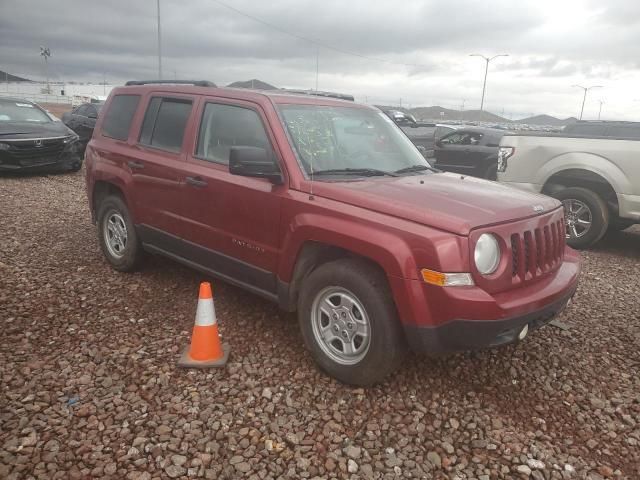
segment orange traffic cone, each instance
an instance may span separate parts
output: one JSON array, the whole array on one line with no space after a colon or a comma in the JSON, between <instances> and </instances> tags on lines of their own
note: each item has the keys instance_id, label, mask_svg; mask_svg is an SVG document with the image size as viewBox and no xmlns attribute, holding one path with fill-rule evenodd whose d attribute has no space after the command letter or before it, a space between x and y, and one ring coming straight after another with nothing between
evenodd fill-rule
<instances>
[{"instance_id":1,"label":"orange traffic cone","mask_svg":"<svg viewBox=\"0 0 640 480\"><path fill-rule=\"evenodd\" d=\"M227 363L229 352L229 346L226 344L221 344L216 318L211 286L207 281L200 284L199 297L191 344L185 351L178 362L178 366L182 367L193 368L222 367Z\"/></svg>"}]
</instances>

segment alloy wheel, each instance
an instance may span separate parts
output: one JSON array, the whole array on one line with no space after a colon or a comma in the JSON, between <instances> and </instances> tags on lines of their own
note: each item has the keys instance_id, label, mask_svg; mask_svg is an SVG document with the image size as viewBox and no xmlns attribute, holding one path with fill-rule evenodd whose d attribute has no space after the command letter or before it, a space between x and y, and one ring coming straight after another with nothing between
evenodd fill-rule
<instances>
[{"instance_id":1,"label":"alloy wheel","mask_svg":"<svg viewBox=\"0 0 640 480\"><path fill-rule=\"evenodd\" d=\"M364 358L369 348L371 337L371 325L369 317L363 305L353 293L342 287L332 286L323 289L317 295L314 300L311 311L312 332L317 343L325 354L338 364L345 365L351 365L356 364Z\"/></svg>"}]
</instances>

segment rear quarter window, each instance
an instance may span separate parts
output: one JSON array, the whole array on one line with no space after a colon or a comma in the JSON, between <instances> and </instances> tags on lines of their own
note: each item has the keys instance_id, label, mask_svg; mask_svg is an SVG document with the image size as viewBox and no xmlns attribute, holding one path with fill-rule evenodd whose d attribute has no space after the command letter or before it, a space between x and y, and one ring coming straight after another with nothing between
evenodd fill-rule
<instances>
[{"instance_id":1,"label":"rear quarter window","mask_svg":"<svg viewBox=\"0 0 640 480\"><path fill-rule=\"evenodd\" d=\"M130 127L140 99L140 95L133 95L127 94L125 95L115 95L106 113L102 126L102 135L119 140L127 140Z\"/></svg>"}]
</instances>

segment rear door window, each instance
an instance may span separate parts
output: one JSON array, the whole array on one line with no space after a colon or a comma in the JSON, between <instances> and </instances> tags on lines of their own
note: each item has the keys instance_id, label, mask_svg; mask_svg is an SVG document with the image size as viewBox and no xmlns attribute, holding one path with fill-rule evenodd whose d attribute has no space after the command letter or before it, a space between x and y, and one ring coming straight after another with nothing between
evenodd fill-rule
<instances>
[{"instance_id":1,"label":"rear door window","mask_svg":"<svg viewBox=\"0 0 640 480\"><path fill-rule=\"evenodd\" d=\"M140 99L140 95L133 95L128 94L124 95L115 95L105 116L102 126L102 135L116 139L126 141L128 137L130 127Z\"/></svg>"},{"instance_id":2,"label":"rear door window","mask_svg":"<svg viewBox=\"0 0 640 480\"><path fill-rule=\"evenodd\" d=\"M139 140L141 144L176 153L181 151L185 131L192 107L192 101L185 99L158 97L153 97L149 103L145 116Z\"/></svg>"}]
</instances>

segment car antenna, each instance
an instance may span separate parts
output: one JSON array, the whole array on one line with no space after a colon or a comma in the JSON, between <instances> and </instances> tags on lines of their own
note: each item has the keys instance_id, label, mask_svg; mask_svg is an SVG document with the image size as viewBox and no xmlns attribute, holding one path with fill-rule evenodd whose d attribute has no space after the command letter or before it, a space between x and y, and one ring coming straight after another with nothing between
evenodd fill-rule
<instances>
[{"instance_id":1,"label":"car antenna","mask_svg":"<svg viewBox=\"0 0 640 480\"><path fill-rule=\"evenodd\" d=\"M311 155L310 166L311 170L310 175L310 181L311 179L310 186L310 191L309 200L314 200L313 189L314 178L314 174L313 159L315 154L313 152Z\"/></svg>"}]
</instances>

